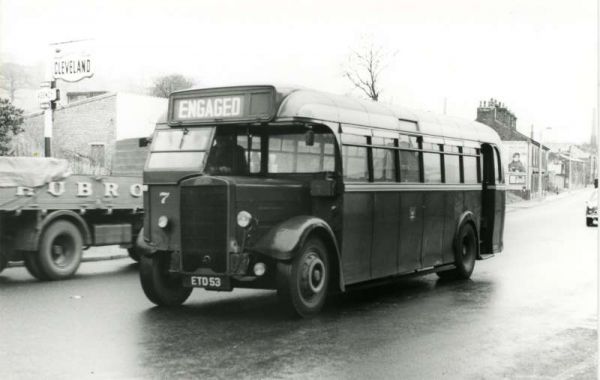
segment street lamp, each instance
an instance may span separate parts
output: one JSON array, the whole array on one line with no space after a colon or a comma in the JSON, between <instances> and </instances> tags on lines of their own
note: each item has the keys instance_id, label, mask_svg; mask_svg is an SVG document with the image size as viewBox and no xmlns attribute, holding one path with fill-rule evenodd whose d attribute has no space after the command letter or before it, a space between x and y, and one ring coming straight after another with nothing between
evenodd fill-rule
<instances>
[{"instance_id":1,"label":"street lamp","mask_svg":"<svg viewBox=\"0 0 600 380\"><path fill-rule=\"evenodd\" d=\"M542 200L542 184L543 180L542 169L542 164L543 142L543 135L545 130L550 130L553 128L549 127L545 127L547 128L543 128L540 132L539 150L538 171L538 190L540 198L538 199Z\"/></svg>"}]
</instances>

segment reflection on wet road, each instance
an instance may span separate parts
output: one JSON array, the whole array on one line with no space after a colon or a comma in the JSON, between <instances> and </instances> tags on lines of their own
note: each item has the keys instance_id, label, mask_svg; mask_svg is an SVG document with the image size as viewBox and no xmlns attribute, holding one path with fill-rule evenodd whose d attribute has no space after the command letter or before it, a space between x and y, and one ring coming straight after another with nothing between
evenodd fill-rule
<instances>
[{"instance_id":1,"label":"reflection on wet road","mask_svg":"<svg viewBox=\"0 0 600 380\"><path fill-rule=\"evenodd\" d=\"M585 227L583 213L585 194L580 192L570 197L507 213L504 254L477 264L472 280L465 282L441 282L433 275L332 297L322 315L312 320L290 320L278 308L275 293L268 291L236 290L231 293L213 293L197 290L183 307L171 310L156 309L146 300L138 283L136 264L127 259L84 264L76 278L65 282L42 283L31 280L23 268L11 268L0 274L0 378L347 378L351 379L376 378L594 378L596 287L595 229Z\"/></svg>"}]
</instances>

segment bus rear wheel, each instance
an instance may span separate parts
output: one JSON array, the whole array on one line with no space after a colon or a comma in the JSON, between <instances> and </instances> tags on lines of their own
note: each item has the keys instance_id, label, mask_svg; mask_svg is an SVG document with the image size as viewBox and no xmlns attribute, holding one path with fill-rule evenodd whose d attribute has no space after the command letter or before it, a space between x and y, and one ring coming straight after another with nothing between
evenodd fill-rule
<instances>
[{"instance_id":1,"label":"bus rear wheel","mask_svg":"<svg viewBox=\"0 0 600 380\"><path fill-rule=\"evenodd\" d=\"M454 244L455 269L439 272L436 274L443 279L469 279L474 269L477 253L477 238L473 226L470 224L464 224L460 229Z\"/></svg>"},{"instance_id":2,"label":"bus rear wheel","mask_svg":"<svg viewBox=\"0 0 600 380\"><path fill-rule=\"evenodd\" d=\"M58 280L70 277L76 272L81 262L83 243L83 239L79 230L73 223L65 220L57 220L50 225L43 233L40 241L39 254L37 257L36 264L42 279L49 280Z\"/></svg>"},{"instance_id":3,"label":"bus rear wheel","mask_svg":"<svg viewBox=\"0 0 600 380\"><path fill-rule=\"evenodd\" d=\"M142 288L145 294L150 301L159 306L177 306L185 302L192 292L193 288L184 287L180 277L169 273L170 254L166 252L157 252L150 257L142 255L140 258L140 280Z\"/></svg>"},{"instance_id":4,"label":"bus rear wheel","mask_svg":"<svg viewBox=\"0 0 600 380\"><path fill-rule=\"evenodd\" d=\"M283 307L294 315L306 318L316 315L322 308L325 302L328 290L329 276L329 265L327 249L320 239L313 238L306 241L294 259L290 263L278 262L278 295Z\"/></svg>"}]
</instances>

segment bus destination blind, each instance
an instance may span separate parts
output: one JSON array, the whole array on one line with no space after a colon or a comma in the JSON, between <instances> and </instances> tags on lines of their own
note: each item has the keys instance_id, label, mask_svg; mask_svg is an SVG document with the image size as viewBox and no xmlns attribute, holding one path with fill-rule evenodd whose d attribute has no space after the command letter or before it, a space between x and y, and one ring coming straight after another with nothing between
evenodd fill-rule
<instances>
[{"instance_id":1,"label":"bus destination blind","mask_svg":"<svg viewBox=\"0 0 600 380\"><path fill-rule=\"evenodd\" d=\"M244 116L244 95L238 95L236 96L202 97L196 98L174 99L173 106L173 112L172 116L175 121L190 121L197 120L201 121L208 120L234 118L240 118Z\"/></svg>"}]
</instances>

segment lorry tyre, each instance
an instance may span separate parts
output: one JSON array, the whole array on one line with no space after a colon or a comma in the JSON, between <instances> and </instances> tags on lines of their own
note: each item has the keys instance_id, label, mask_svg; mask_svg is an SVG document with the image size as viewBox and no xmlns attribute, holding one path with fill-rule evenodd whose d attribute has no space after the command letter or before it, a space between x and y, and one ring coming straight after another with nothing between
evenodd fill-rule
<instances>
[{"instance_id":1,"label":"lorry tyre","mask_svg":"<svg viewBox=\"0 0 600 380\"><path fill-rule=\"evenodd\" d=\"M40 244L38 260L40 273L48 280L58 280L67 278L73 275L77 270L81 262L83 239L79 230L73 223L65 220L57 220L45 229L40 240Z\"/></svg>"},{"instance_id":2,"label":"lorry tyre","mask_svg":"<svg viewBox=\"0 0 600 380\"><path fill-rule=\"evenodd\" d=\"M455 268L437 273L438 276L443 279L469 279L474 269L477 253L477 240L474 228L471 224L467 223L462 225L455 240L454 245Z\"/></svg>"},{"instance_id":3,"label":"lorry tyre","mask_svg":"<svg viewBox=\"0 0 600 380\"><path fill-rule=\"evenodd\" d=\"M142 255L140 258L140 279L141 285L145 294L150 301L159 306L176 306L180 305L187 300L192 291L192 288L184 287L180 276L169 273L169 269L170 255L165 252L157 252L150 257Z\"/></svg>"},{"instance_id":4,"label":"lorry tyre","mask_svg":"<svg viewBox=\"0 0 600 380\"><path fill-rule=\"evenodd\" d=\"M305 242L291 262L278 262L277 268L278 296L283 307L294 315L306 318L316 315L323 307L327 295L330 271L327 249L320 239L310 238Z\"/></svg>"},{"instance_id":5,"label":"lorry tyre","mask_svg":"<svg viewBox=\"0 0 600 380\"><path fill-rule=\"evenodd\" d=\"M41 272L39 268L40 266L39 261L39 257L38 252L34 251L29 251L24 253L24 264L28 272L35 278L39 280L48 280Z\"/></svg>"}]
</instances>

